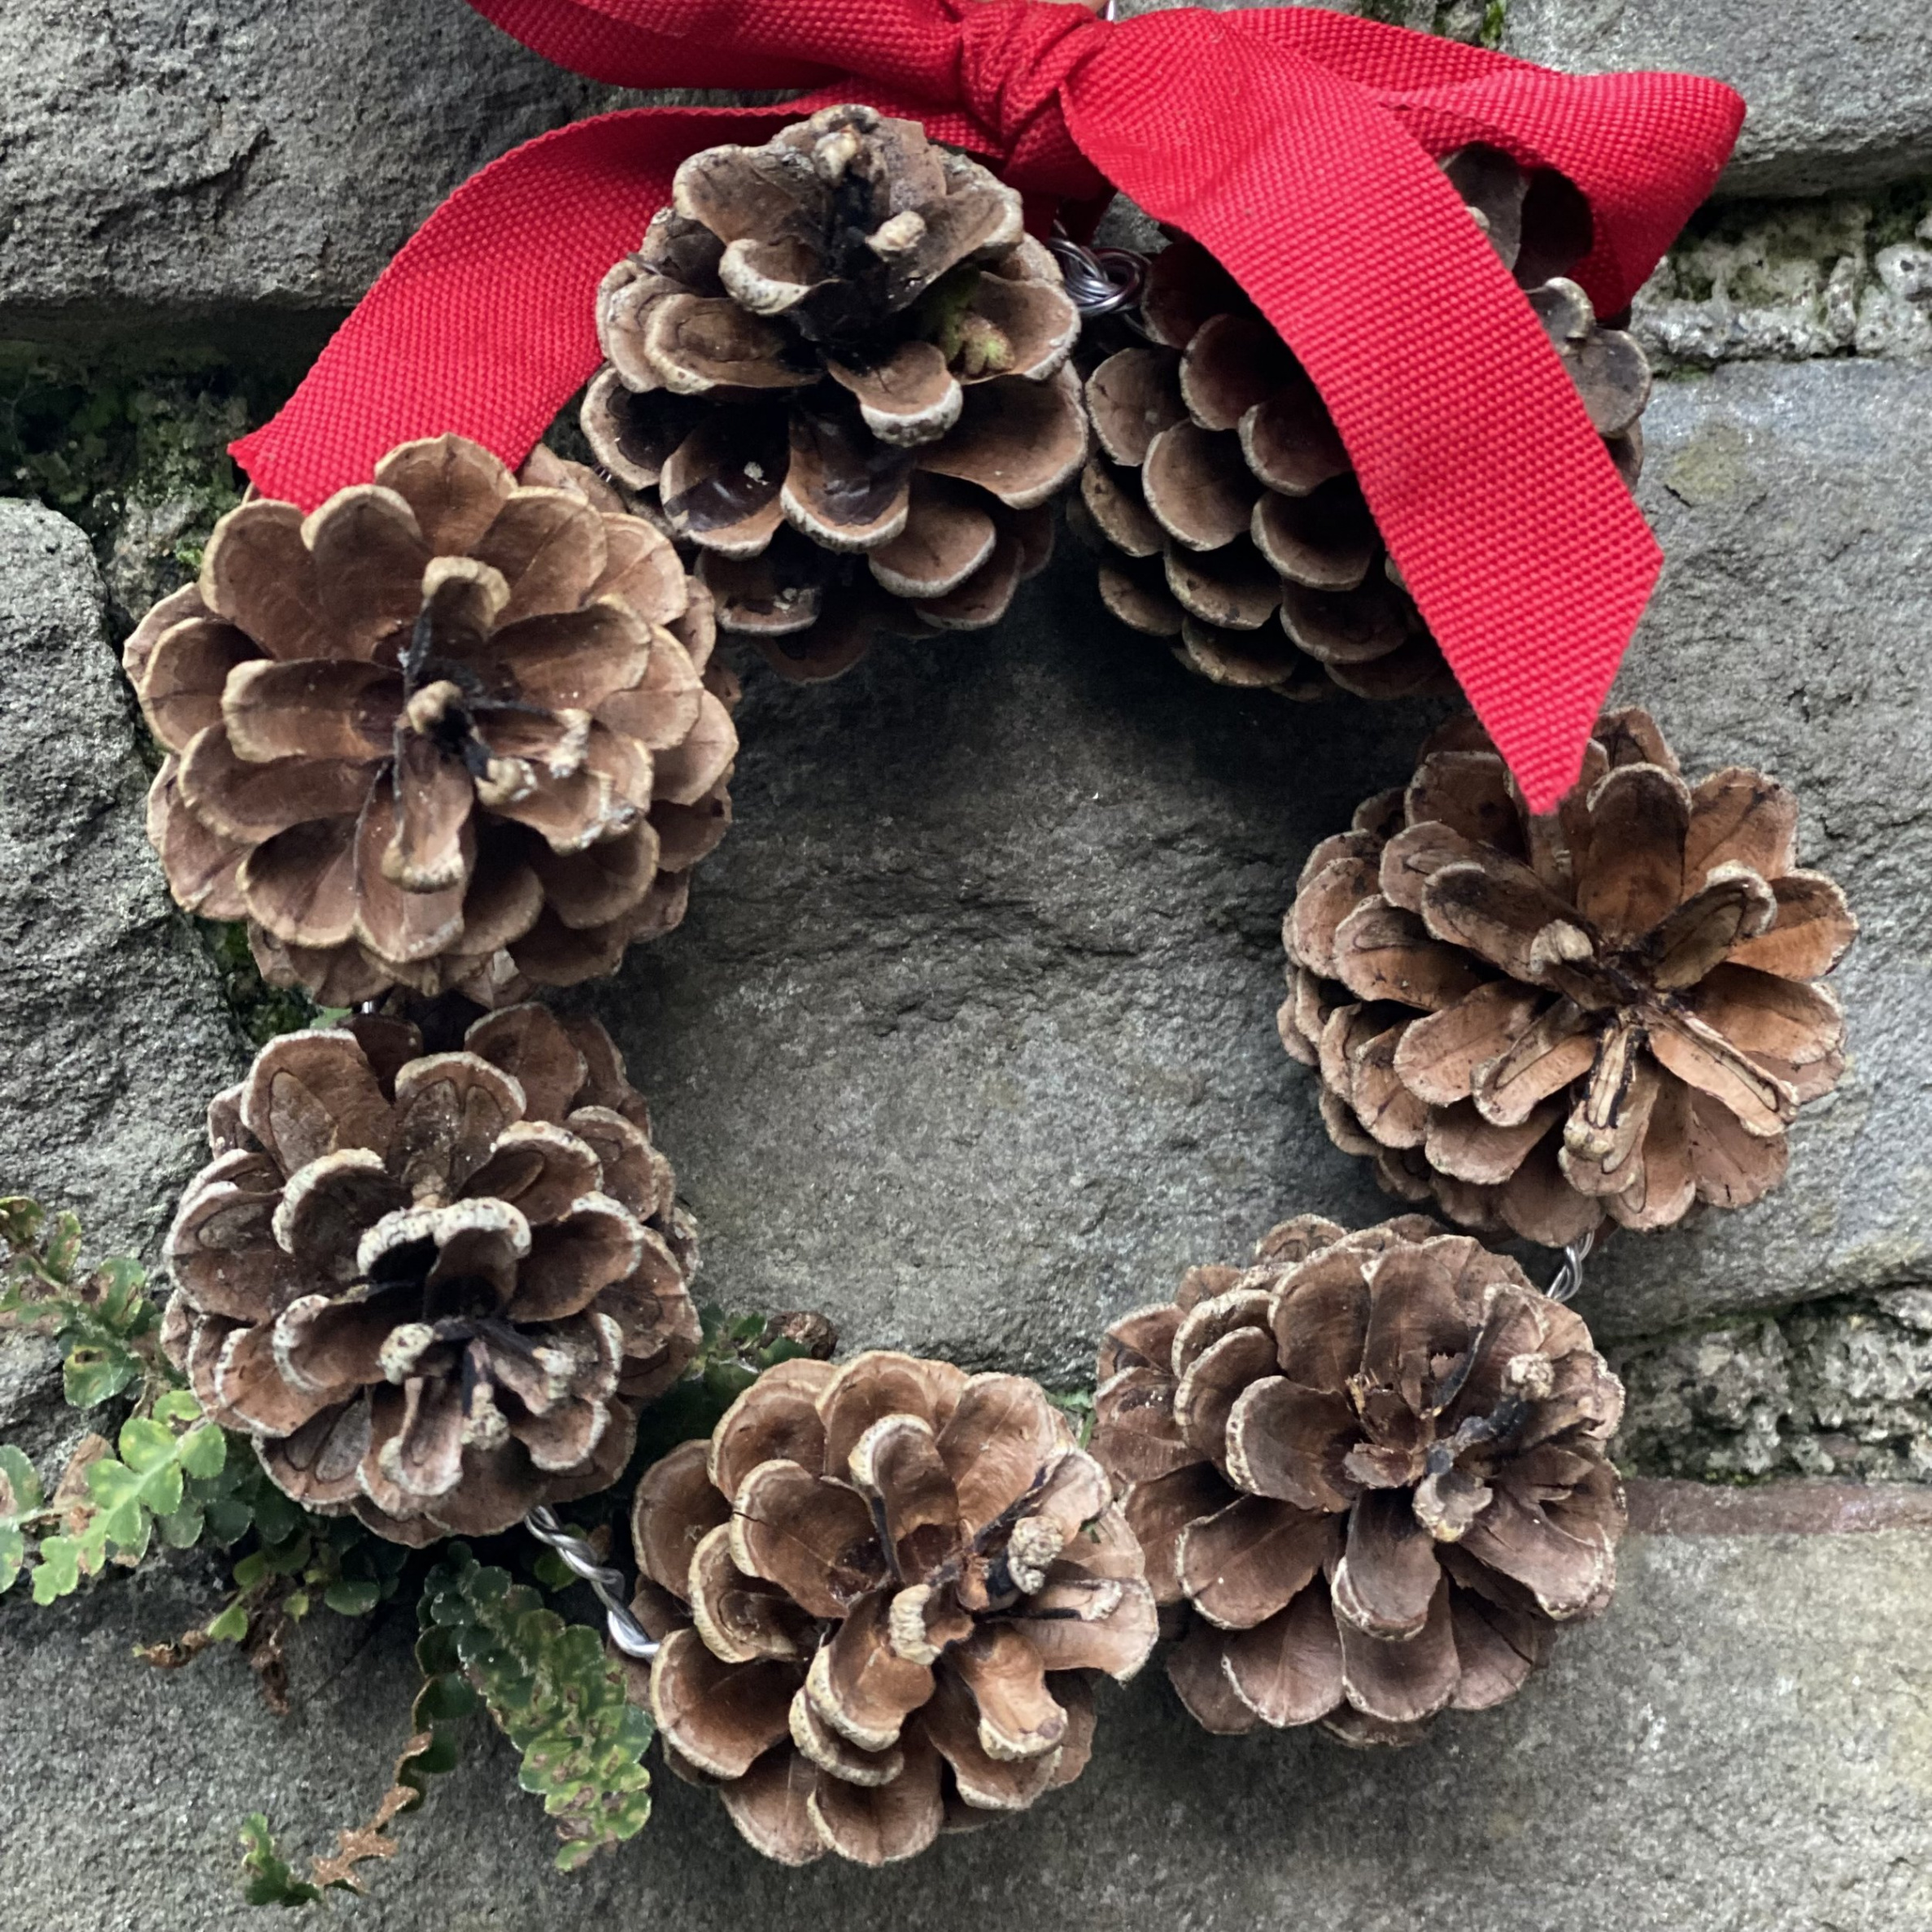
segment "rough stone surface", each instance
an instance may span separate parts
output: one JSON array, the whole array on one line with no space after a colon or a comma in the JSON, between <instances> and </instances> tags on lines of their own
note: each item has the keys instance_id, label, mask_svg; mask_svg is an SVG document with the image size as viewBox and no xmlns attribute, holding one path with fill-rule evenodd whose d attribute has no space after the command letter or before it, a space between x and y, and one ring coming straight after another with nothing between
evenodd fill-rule
<instances>
[{"instance_id":1,"label":"rough stone surface","mask_svg":"<svg viewBox=\"0 0 1932 1932\"><path fill-rule=\"evenodd\" d=\"M1357 1218L1385 1211L1363 1168L1333 1148L1275 1033L1284 892L1309 845L1347 816L1361 791L1393 782L1432 713L1337 705L1314 713L1229 694L1180 672L1161 647L1119 628L1097 605L1088 563L1067 543L1062 563L1029 591L1000 632L918 647L887 647L836 684L798 688L755 666L742 712L734 831L700 873L684 927L587 997L624 1045L704 1236L707 1290L744 1305L824 1307L852 1346L900 1345L1084 1381L1106 1319L1166 1293L1188 1262L1242 1254L1274 1220L1312 1206Z\"/></svg>"},{"instance_id":2,"label":"rough stone surface","mask_svg":"<svg viewBox=\"0 0 1932 1932\"><path fill-rule=\"evenodd\" d=\"M731 836L700 874L686 926L590 997L626 1045L707 1238L709 1290L744 1306L823 1306L855 1345L902 1345L1078 1379L1105 1319L1167 1291L1188 1263L1238 1258L1276 1219L1312 1209L1351 1221L1393 1210L1319 1126L1311 1076L1286 1060L1272 1027L1281 970L1277 922L1303 855L1368 792L1404 778L1428 717L1421 708L1300 708L1207 686L1104 617L1072 546L993 637L884 649L835 685L798 689L752 672ZM1852 1061L1840 1090L1799 1122L1789 1185L1760 1206L1651 1237L1617 1236L1593 1265L1586 1308L1606 1333L1647 1332L1714 1312L1913 1285L1932 1276L1932 1196L1923 1183L1932 844L1917 778L1932 750L1932 709L1919 668L1932 491L1932 372L1837 362L1779 371L1745 367L1660 386L1643 497L1672 560L1619 689L1654 707L1694 774L1736 760L1777 772L1801 792L1803 856L1841 877L1865 931L1834 983L1851 1014Z\"/></svg>"},{"instance_id":3,"label":"rough stone surface","mask_svg":"<svg viewBox=\"0 0 1932 1932\"><path fill-rule=\"evenodd\" d=\"M1925 1483L1932 1481L1932 1289L1908 1288L1844 1302L1804 1304L1777 1315L1749 1317L1611 1346L1611 1363L1626 1385L1627 1406L1615 1453L1625 1470L1708 1481L1792 1474Z\"/></svg>"},{"instance_id":4,"label":"rough stone surface","mask_svg":"<svg viewBox=\"0 0 1932 1932\"><path fill-rule=\"evenodd\" d=\"M1736 86L1748 102L1749 117L1720 191L1735 194L1819 194L1932 172L1932 14L1920 0L1781 0L1773 14L1758 0L1509 0L1502 44L1507 52L1572 71L1668 68L1711 76Z\"/></svg>"},{"instance_id":5,"label":"rough stone surface","mask_svg":"<svg viewBox=\"0 0 1932 1932\"><path fill-rule=\"evenodd\" d=\"M1724 80L1744 94L1751 113L1720 193L1816 195L1932 172L1932 15L1920 0L1869 0L1849 8L1837 0L1781 0L1772 26L1762 0L1357 0L1342 10L1499 46L1502 51L1571 72L1673 69ZM1124 0L1120 11L1128 15L1187 2L1225 11L1270 0Z\"/></svg>"},{"instance_id":6,"label":"rough stone surface","mask_svg":"<svg viewBox=\"0 0 1932 1932\"><path fill-rule=\"evenodd\" d=\"M84 535L70 522L33 504L0 499L0 1193L30 1193L81 1215L92 1254L153 1250L181 1181L204 1153L198 1137L208 1096L234 1076L242 1056L207 957L171 907L142 827L147 773L137 753L130 703L105 639L102 589ZM0 1428L45 1385L24 1367L39 1354L0 1344Z\"/></svg>"},{"instance_id":7,"label":"rough stone surface","mask_svg":"<svg viewBox=\"0 0 1932 1932\"><path fill-rule=\"evenodd\" d=\"M1275 1219L1315 1208L1354 1222L1388 1210L1359 1165L1328 1145L1308 1084L1275 1041L1279 914L1303 854L1367 792L1403 776L1428 712L1339 704L1309 711L1208 687L1106 619L1071 555L994 638L885 650L835 686L799 689L755 670L744 713L735 830L703 873L687 926L591 997L629 1049L707 1237L710 1290L740 1306L824 1306L854 1345L897 1344L1081 1380L1105 1319L1168 1289L1190 1261L1237 1257ZM1801 790L1805 855L1846 882L1866 931L1837 982L1851 1015L1853 1060L1841 1090L1800 1122L1790 1184L1760 1207L1648 1239L1620 1236L1593 1267L1586 1308L1605 1334L1642 1333L1726 1311L1916 1286L1927 1279L1929 1206L1921 1173L1928 949L1923 805L1909 779L1929 748L1913 588L1926 580L1932 456L1917 433L1932 374L1838 362L1780 372L1742 366L1660 389L1645 496L1673 560L1623 687L1656 709L1694 772L1735 757L1777 771ZM152 1236L192 1155L193 1121L234 1059L208 971L166 915L137 826L140 783L79 537L55 519L11 507L43 548L10 547L31 568L8 605L21 637L13 742L36 748L7 774L20 909L7 1014L17 1182L59 1193L110 1245Z\"/></svg>"},{"instance_id":8,"label":"rough stone surface","mask_svg":"<svg viewBox=\"0 0 1932 1932\"><path fill-rule=\"evenodd\" d=\"M704 870L685 928L586 995L621 1036L706 1236L705 1293L744 1307L824 1306L853 1347L887 1342L1082 1382L1102 1322L1306 1209L1361 1223L1392 1208L1319 1128L1311 1081L1276 1043L1280 914L1304 853L1367 792L1405 776L1430 709L1296 708L1211 689L1110 622L1070 556L993 638L887 649L835 687L801 691L752 674L733 836ZM1846 1082L1796 1130L1791 1184L1762 1207L1607 1245L1582 1304L1630 1387L1620 1460L1647 1474L1932 1480L1932 1197L1925 1167L1932 954L1925 620L1932 573L1932 9L1900 0L1355 0L1358 9L1575 69L1676 66L1733 81L1752 105L1737 164L1638 302L1634 326L1666 374L1652 409L1645 502L1672 560L1620 691L1655 707L1693 772L1742 759L1799 787L1805 857L1845 880L1865 934L1838 980L1853 1025ZM1005 1924L1233 1932L1320 1915L1362 1932L1917 1932L1930 1922L1932 1533L1732 1534L1772 1489L1675 1485L1659 1523L1727 1532L1632 1537L1612 1615L1563 1638L1553 1669L1504 1711L1448 1722L1411 1752L1353 1755L1308 1734L1210 1741L1186 1723L1158 1676L1104 1699L1101 1755L1082 1782L1015 1823L887 1873L778 1871L751 1856L709 1796L665 1777L646 1838L573 1880L550 1870L551 1832L486 1732L349 1913L370 1929ZM116 620L172 581L226 487L212 451L452 186L495 154L613 97L527 55L452 0L12 0L0 43L0 333L50 356L111 338L116 381L194 433L137 459L112 512L90 510ZM0 503L0 1192L28 1187L82 1212L98 1249L152 1249L199 1145L201 1109L245 1059L201 944L169 909L141 832L141 737L104 635L102 587L80 531L38 509ZM147 1670L129 1650L203 1621L220 1596L216 1565L166 1556L50 1611L0 1603L0 1787L33 1796L0 1834L0 1928L240 1932L234 1826L263 1808L296 1853L369 1815L408 1723L410 1620L310 1620L294 1643L294 1716L275 1720L225 1646L178 1675ZM81 1417L59 1406L46 1345L0 1342L0 1431L55 1468ZM139 364L169 344L229 356L229 386Z\"/></svg>"},{"instance_id":9,"label":"rough stone surface","mask_svg":"<svg viewBox=\"0 0 1932 1932\"><path fill-rule=\"evenodd\" d=\"M57 323L65 311L116 309L127 323L237 303L315 308L346 306L357 298L425 214L465 176L502 150L595 106L603 91L530 55L456 0L9 0L0 59L0 334Z\"/></svg>"},{"instance_id":10,"label":"rough stone surface","mask_svg":"<svg viewBox=\"0 0 1932 1932\"><path fill-rule=\"evenodd\" d=\"M64 332L79 321L146 325L233 309L331 310L354 302L423 216L468 173L519 142L617 98L530 55L456 0L13 0L0 50L0 334ZM1720 76L1742 88L1753 110L1725 193L1833 193L1932 173L1932 16L1918 0L1869 0L1849 15L1831 0L1793 0L1768 34L1760 0L1511 0L1501 14L1505 50L1573 70L1671 66ZM1354 11L1494 39L1496 7L1475 0L1356 0ZM1852 326L1871 341L1912 330L1918 269L1874 266L1875 294ZM1128 14L1176 0L1126 0ZM1704 334L1729 325L1721 314L1699 321Z\"/></svg>"},{"instance_id":11,"label":"rough stone surface","mask_svg":"<svg viewBox=\"0 0 1932 1932\"><path fill-rule=\"evenodd\" d=\"M1932 1050L1923 1016L1932 1008L1931 826L1922 778L1932 754L1932 706L1921 673L1925 593L1932 581L1932 446L1923 434L1932 371L1838 360L1786 368L1741 364L1662 386L1646 419L1651 450L1642 495L1668 558L1664 581L1620 678L1617 694L1653 705L1690 773L1738 762L1775 773L1799 792L1801 856L1841 879L1862 922L1861 939L1832 982L1849 1015L1851 1062L1843 1084L1795 1127L1789 1184L1755 1209L1707 1216L1676 1236L1613 1241L1582 1306L1607 1333L1645 1332L1713 1311L1923 1284L1932 1275L1932 1207L1923 1151Z\"/></svg>"},{"instance_id":12,"label":"rough stone surface","mask_svg":"<svg viewBox=\"0 0 1932 1932\"><path fill-rule=\"evenodd\" d=\"M1626 1932L1919 1932L1932 1915L1932 1877L1921 1855L1932 1821L1932 1658L1922 1640L1932 1535L1902 1530L1862 1536L1631 1537L1616 1604L1603 1623L1564 1633L1549 1673L1502 1710L1446 1721L1408 1751L1354 1753L1306 1732L1211 1740L1188 1724L1158 1673L1103 1698L1095 1760L1080 1781L1012 1822L941 1844L912 1864L873 1874L830 1860L801 1873L764 1864L740 1843L712 1796L660 1773L656 1813L641 1838L571 1878L549 1870L550 1832L502 1749L482 1747L399 1831L403 1849L343 1911L366 1929L680 1926L687 1932L765 1932L765 1928L970 1923L1036 1929L1076 1922L1227 1932L1299 1921L1318 1898L1324 1922L1380 1932L1531 1932L1603 1925ZM10 1719L0 1737L0 1778L34 1800L0 1839L0 1923L72 1932L238 1932L256 1921L230 1891L239 1818L264 1809L293 1849L327 1847L337 1826L367 1816L405 1730L412 1681L403 1620L388 1620L366 1644L328 1618L297 1642L291 1720L269 1716L233 1652L218 1651L172 1676L149 1671L128 1652L208 1613L211 1595L165 1579L111 1585L53 1615L15 1602L0 1614Z\"/></svg>"}]
</instances>

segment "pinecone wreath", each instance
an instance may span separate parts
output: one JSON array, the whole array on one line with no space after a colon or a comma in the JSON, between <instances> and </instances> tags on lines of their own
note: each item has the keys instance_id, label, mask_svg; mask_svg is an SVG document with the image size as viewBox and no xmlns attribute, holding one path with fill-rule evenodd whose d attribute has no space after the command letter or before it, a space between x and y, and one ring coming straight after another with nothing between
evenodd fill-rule
<instances>
[{"instance_id":1,"label":"pinecone wreath","mask_svg":"<svg viewBox=\"0 0 1932 1932\"><path fill-rule=\"evenodd\" d=\"M1368 800L1350 830L1311 853L1284 926L1291 990L1278 1022L1288 1051L1320 1071L1323 1116L1337 1145L1372 1158L1383 1186L1410 1202L1434 1201L1458 1223L1563 1245L1608 1219L1640 1230L1677 1223L1698 1200L1728 1208L1754 1202L1782 1181L1788 1159L1786 1131L1802 1105L1830 1091L1844 1067L1843 1014L1820 980L1851 944L1857 926L1836 883L1796 864L1797 799L1764 774L1727 766L1691 787L1647 713L1606 713L1589 748L1581 781L1551 816L1529 816L1500 757L1472 718L1456 719L1428 740L1409 787Z\"/></svg>"},{"instance_id":2,"label":"pinecone wreath","mask_svg":"<svg viewBox=\"0 0 1932 1932\"><path fill-rule=\"evenodd\" d=\"M383 1537L408 1543L505 1530L538 1503L561 1502L605 1488L622 1472L635 1436L636 1411L675 1381L696 1351L700 1327L685 1284L696 1266L695 1232L674 1202L671 1167L652 1145L647 1110L601 1027L527 1005L489 1014L469 1029L462 1051L426 1055L413 1025L373 1015L272 1040L241 1085L216 1097L208 1115L215 1160L189 1185L166 1245L175 1286L161 1341L213 1420L252 1436L268 1476L297 1502L327 1514L349 1509Z\"/></svg>"},{"instance_id":3,"label":"pinecone wreath","mask_svg":"<svg viewBox=\"0 0 1932 1932\"><path fill-rule=\"evenodd\" d=\"M1546 1659L1557 1624L1597 1616L1611 1599L1625 1505L1603 1446L1620 1420L1624 1396L1577 1314L1536 1291L1515 1263L1415 1215L1352 1235L1312 1216L1281 1224L1259 1243L1254 1267L1191 1270L1174 1302L1136 1311L1110 1328L1099 1358L1093 1453L1115 1478L1158 1601L1180 1609L1185 1633L1168 1659L1169 1676L1191 1714L1215 1733L1319 1723L1350 1744L1406 1743L1442 1709L1481 1710L1507 1699Z\"/></svg>"},{"instance_id":4,"label":"pinecone wreath","mask_svg":"<svg viewBox=\"0 0 1932 1932\"><path fill-rule=\"evenodd\" d=\"M639 1699L647 1696L673 1768L716 1786L742 1834L770 1858L801 1865L829 1851L873 1866L916 1855L943 1830L988 1822L1078 1776L1092 1749L1091 1673L1131 1678L1152 1648L1157 1621L1139 1547L1110 1496L1108 1479L1035 1383L1010 1374L968 1375L949 1364L874 1351L840 1366L796 1359L770 1371L736 1402L709 1441L687 1442L645 1474L635 1499L633 1543L642 1577L636 1610L662 1643Z\"/></svg>"},{"instance_id":5,"label":"pinecone wreath","mask_svg":"<svg viewBox=\"0 0 1932 1932\"><path fill-rule=\"evenodd\" d=\"M300 984L325 1005L354 1005L398 983L431 996L457 987L487 1005L613 970L630 942L666 931L682 918L691 866L713 849L728 823L735 682L709 665L714 633L709 591L689 582L671 544L590 471L539 451L519 479L478 444L447 436L402 446L382 460L372 484L344 489L307 518L289 503L248 500L217 524L197 582L156 604L129 640L124 659L150 726L168 754L149 796L149 831L178 903L207 918L246 919L258 962L273 984Z\"/></svg>"},{"instance_id":6,"label":"pinecone wreath","mask_svg":"<svg viewBox=\"0 0 1932 1932\"><path fill-rule=\"evenodd\" d=\"M1079 470L1087 445L1077 378L1066 364L1079 322L1051 255L1023 232L1020 197L974 162L933 146L919 126L860 107L832 107L760 147L722 146L693 155L677 172L674 204L653 217L639 251L613 269L599 294L596 323L608 362L586 395L582 425L600 463L697 553L724 631L747 635L783 674L822 679L850 667L882 631L914 638L991 626L1051 552L1050 498Z\"/></svg>"},{"instance_id":7,"label":"pinecone wreath","mask_svg":"<svg viewBox=\"0 0 1932 1932\"><path fill-rule=\"evenodd\" d=\"M1206 248L1183 237L1152 259L1142 299L1142 324L1152 345L1125 347L1099 364L1084 387L1097 444L1069 517L1102 554L1098 584L1107 607L1130 627L1169 639L1180 662L1215 681L1308 700L1340 688L1372 699L1454 688L1441 654L1395 572L1319 392L1278 335ZM1651 382L1644 355L1629 334L1598 327L1587 294L1563 273L1588 252L1590 228L1573 190L1555 175L1530 176L1494 149L1468 146L1441 164L1524 288L1618 466L1633 486L1642 459L1640 421Z\"/></svg>"}]
</instances>

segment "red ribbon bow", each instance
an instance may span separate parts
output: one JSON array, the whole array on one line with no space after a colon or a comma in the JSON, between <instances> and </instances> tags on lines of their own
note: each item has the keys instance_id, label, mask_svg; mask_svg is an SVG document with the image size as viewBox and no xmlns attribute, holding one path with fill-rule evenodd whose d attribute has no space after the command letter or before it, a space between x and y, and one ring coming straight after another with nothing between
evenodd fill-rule
<instances>
[{"instance_id":1,"label":"red ribbon bow","mask_svg":"<svg viewBox=\"0 0 1932 1932\"><path fill-rule=\"evenodd\" d=\"M1114 187L1204 243L1229 268L1309 371L1328 405L1391 552L1463 688L1537 811L1551 808L1578 774L1582 750L1662 560L1528 303L1431 159L1475 141L1569 178L1591 204L1594 246L1576 273L1601 314L1621 311L1716 178L1742 124L1742 102L1719 82L1667 72L1575 77L1429 36L1300 6L1218 14L1180 8L1111 24L1062 0L469 0L489 19L543 55L593 78L626 85L814 89L780 107L627 110L569 126L517 148L457 190L399 253L278 416L233 448L263 491L311 508L401 441L456 429L517 463L600 360L591 317L598 281L638 240L687 155L724 141L753 142L822 106L854 100L923 122L935 137L982 155L1027 194L1090 200Z\"/></svg>"}]
</instances>

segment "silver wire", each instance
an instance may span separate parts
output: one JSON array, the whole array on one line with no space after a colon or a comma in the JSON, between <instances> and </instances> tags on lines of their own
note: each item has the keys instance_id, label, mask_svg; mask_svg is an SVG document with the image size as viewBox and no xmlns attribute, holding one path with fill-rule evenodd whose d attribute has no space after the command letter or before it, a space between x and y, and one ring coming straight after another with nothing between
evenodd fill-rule
<instances>
[{"instance_id":1,"label":"silver wire","mask_svg":"<svg viewBox=\"0 0 1932 1932\"><path fill-rule=\"evenodd\" d=\"M1145 285L1147 258L1132 251L1110 247L1088 248L1058 231L1046 243L1061 267L1068 294L1083 317L1097 317L1120 312L1136 303ZM1119 20L1118 0L1106 0L1099 18L1111 24Z\"/></svg>"},{"instance_id":2,"label":"silver wire","mask_svg":"<svg viewBox=\"0 0 1932 1932\"><path fill-rule=\"evenodd\" d=\"M1069 296L1083 317L1097 317L1123 311L1138 302L1145 283L1147 259L1130 249L1085 246L1057 232L1045 242L1061 268Z\"/></svg>"},{"instance_id":3,"label":"silver wire","mask_svg":"<svg viewBox=\"0 0 1932 1932\"><path fill-rule=\"evenodd\" d=\"M530 1511L524 1522L532 1535L556 1550L572 1572L588 1585L604 1609L610 1640L625 1655L646 1663L654 1659L660 1646L637 1620L623 1600L625 1578L619 1570L601 1563L589 1543L565 1530L549 1506L539 1506Z\"/></svg>"},{"instance_id":4,"label":"silver wire","mask_svg":"<svg viewBox=\"0 0 1932 1932\"><path fill-rule=\"evenodd\" d=\"M1596 1244L1596 1230L1593 1228L1577 1240L1567 1244L1563 1250L1563 1260L1545 1292L1550 1299L1567 1304L1583 1286L1585 1263Z\"/></svg>"}]
</instances>

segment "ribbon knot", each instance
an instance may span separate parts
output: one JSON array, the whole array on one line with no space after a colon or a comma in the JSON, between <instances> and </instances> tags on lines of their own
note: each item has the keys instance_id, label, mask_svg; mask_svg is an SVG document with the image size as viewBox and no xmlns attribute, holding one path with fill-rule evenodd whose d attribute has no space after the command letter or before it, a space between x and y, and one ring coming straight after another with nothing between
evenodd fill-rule
<instances>
[{"instance_id":1,"label":"ribbon knot","mask_svg":"<svg viewBox=\"0 0 1932 1932\"><path fill-rule=\"evenodd\" d=\"M1085 199L1105 192L1106 183L1071 137L1062 102L1062 87L1114 28L1083 7L1057 0L962 0L965 8L957 26L958 103L988 134L1006 180L1024 190Z\"/></svg>"},{"instance_id":2,"label":"ribbon knot","mask_svg":"<svg viewBox=\"0 0 1932 1932\"><path fill-rule=\"evenodd\" d=\"M1575 778L1594 723L1662 560L1526 300L1435 165L1441 155L1476 140L1567 178L1590 204L1594 242L1574 273L1602 315L1620 311L1716 180L1742 121L1742 102L1720 83L1670 73L1570 77L1496 54L1307 6L1157 11L1112 26L1061 0L469 0L536 51L595 78L626 85L814 89L778 107L623 111L563 129L513 150L459 189L398 255L279 416L233 448L261 490L310 508L404 439L460 430L517 464L601 360L592 320L598 281L637 242L688 154L725 142L757 143L821 107L856 101L923 122L934 137L984 155L1028 193L1089 199L1110 184L1213 251L1300 360L1324 398L1402 578L1534 811L1549 810Z\"/></svg>"}]
</instances>

